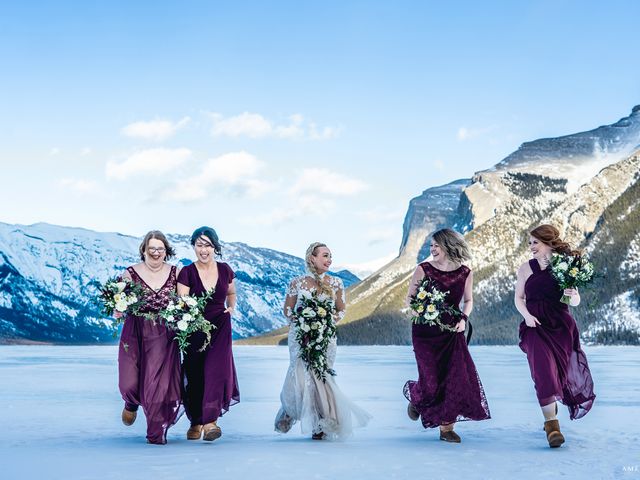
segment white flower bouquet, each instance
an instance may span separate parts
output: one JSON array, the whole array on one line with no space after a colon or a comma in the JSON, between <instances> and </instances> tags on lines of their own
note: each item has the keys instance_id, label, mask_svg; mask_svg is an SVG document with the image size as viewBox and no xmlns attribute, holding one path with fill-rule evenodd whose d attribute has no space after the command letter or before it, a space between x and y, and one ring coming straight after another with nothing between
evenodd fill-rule
<instances>
[{"instance_id":1,"label":"white flower bouquet","mask_svg":"<svg viewBox=\"0 0 640 480\"><path fill-rule=\"evenodd\" d=\"M293 313L293 323L296 328L296 339L300 348L299 356L303 361L307 369L311 371L321 380L326 383L326 375L335 375L335 371L329 367L327 359L327 351L331 340L335 337L337 328L334 320L335 308L334 300L326 294L316 294L316 292L303 292L296 308Z\"/></svg>"},{"instance_id":2,"label":"white flower bouquet","mask_svg":"<svg viewBox=\"0 0 640 480\"><path fill-rule=\"evenodd\" d=\"M211 339L211 330L217 327L204 318L204 307L211 294L197 297L189 295L179 296L173 296L165 308L159 312L159 316L163 319L167 327L171 330L175 332L175 339L178 343L180 351L184 354L189 344L189 336L198 331L205 333L206 339L199 351L204 351L210 343Z\"/></svg>"},{"instance_id":3,"label":"white flower bouquet","mask_svg":"<svg viewBox=\"0 0 640 480\"><path fill-rule=\"evenodd\" d=\"M144 290L142 286L130 280L117 276L107 280L100 288L98 296L98 301L102 306L102 313L110 317L116 313L122 314L121 317L128 313L135 315L139 314L138 311L144 302ZM121 318L115 318L114 325L121 323Z\"/></svg>"},{"instance_id":4,"label":"white flower bouquet","mask_svg":"<svg viewBox=\"0 0 640 480\"><path fill-rule=\"evenodd\" d=\"M594 280L595 276L595 269L593 263L589 261L588 257L584 255L572 255L553 253L550 263L550 273L556 280L562 290L586 286ZM560 301L569 305L571 297L567 295L563 295Z\"/></svg>"},{"instance_id":5,"label":"white flower bouquet","mask_svg":"<svg viewBox=\"0 0 640 480\"><path fill-rule=\"evenodd\" d=\"M424 324L433 326L437 326L443 331L457 332L455 326L451 326L442 322L442 314L447 313L456 317L461 316L461 311L446 304L446 296L449 292L443 292L437 288L433 280L429 277L425 276L420 282L415 293L410 299L409 305L412 311L417 313L411 319L414 324Z\"/></svg>"}]
</instances>

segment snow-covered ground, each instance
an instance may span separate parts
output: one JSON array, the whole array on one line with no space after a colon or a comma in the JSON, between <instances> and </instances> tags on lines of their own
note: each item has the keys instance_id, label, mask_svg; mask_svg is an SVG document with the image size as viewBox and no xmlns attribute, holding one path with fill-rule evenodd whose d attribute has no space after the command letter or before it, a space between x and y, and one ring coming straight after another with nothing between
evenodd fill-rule
<instances>
[{"instance_id":1,"label":"snow-covered ground","mask_svg":"<svg viewBox=\"0 0 640 480\"><path fill-rule=\"evenodd\" d=\"M464 443L457 445L438 441L437 430L426 430L408 418L401 388L406 380L417 378L414 360L410 347L340 347L337 360L338 382L348 395L375 416L370 425L345 442L318 442L302 436L297 425L288 435L275 434L272 423L279 404L278 395L288 362L286 347L235 347L242 402L219 421L224 437L212 443L187 441L184 435L189 424L185 416L170 430L166 447L145 444L145 421L141 413L133 427L124 427L119 420L122 404L117 390L116 347L0 347L0 401L6 413L0 417L0 478L5 479L163 479L202 478L248 480L253 479L358 479L397 478L428 479L573 478L584 479L627 478L640 480L640 348L628 347L591 347L587 349L598 396L593 410L583 419L571 422L564 408L559 417L567 442L561 449L548 449L524 354L515 347L472 347L472 351L488 397L493 419L482 422L465 422L456 427Z\"/></svg>"}]
</instances>

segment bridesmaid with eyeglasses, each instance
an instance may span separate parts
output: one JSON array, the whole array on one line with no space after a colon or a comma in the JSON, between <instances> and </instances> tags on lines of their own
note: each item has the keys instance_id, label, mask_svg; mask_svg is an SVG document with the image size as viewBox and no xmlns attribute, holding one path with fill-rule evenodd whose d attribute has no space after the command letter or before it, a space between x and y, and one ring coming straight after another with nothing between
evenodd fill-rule
<instances>
[{"instance_id":1,"label":"bridesmaid with eyeglasses","mask_svg":"<svg viewBox=\"0 0 640 480\"><path fill-rule=\"evenodd\" d=\"M236 294L235 275L229 264L215 260L217 256L221 256L222 251L218 236L213 228L205 226L195 230L190 238L196 257L196 262L183 268L178 277L178 295L210 296L205 306L204 317L216 327L211 332L211 343L201 352L205 339L205 333L198 332L190 336L189 345L183 360L183 370L185 378L184 405L191 424L186 439L212 441L222 436L222 430L217 424L218 418L228 411L230 406L239 402L239 394L237 378L232 350L232 329L231 320L236 304Z\"/></svg>"},{"instance_id":2,"label":"bridesmaid with eyeglasses","mask_svg":"<svg viewBox=\"0 0 640 480\"><path fill-rule=\"evenodd\" d=\"M127 268L121 277L140 285L144 292L144 305L140 311L144 316L126 315L119 344L118 360L119 368L119 388L125 404L121 416L123 424L131 426L136 420L138 408L142 406L147 422L147 442L153 444L166 444L168 428L177 422L180 413L181 391L180 357L177 342L173 341L175 334L166 328L157 313L166 307L171 297L176 291L178 268L166 262L176 254L163 232L150 230L145 236L139 248L141 262Z\"/></svg>"}]
</instances>

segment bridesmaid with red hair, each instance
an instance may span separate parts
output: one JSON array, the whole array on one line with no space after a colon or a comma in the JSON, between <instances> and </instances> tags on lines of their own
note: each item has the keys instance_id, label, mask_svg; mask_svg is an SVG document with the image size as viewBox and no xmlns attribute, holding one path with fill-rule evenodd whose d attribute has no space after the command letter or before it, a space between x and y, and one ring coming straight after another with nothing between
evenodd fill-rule
<instances>
[{"instance_id":1,"label":"bridesmaid with red hair","mask_svg":"<svg viewBox=\"0 0 640 480\"><path fill-rule=\"evenodd\" d=\"M557 400L568 406L571 420L583 417L591 408L594 401L593 382L585 354L581 348L578 328L566 304L561 301L563 294L571 297L570 305L576 307L581 301L577 289L561 289L551 273L550 261L553 253L579 255L580 251L572 250L569 244L563 241L557 228L551 225L541 225L530 231L529 245L533 258L521 265L518 271L514 304L524 319L519 328L520 340L519 346L526 353L539 404L545 420L544 428L549 446L555 448L563 444L565 440L560 430L557 414Z\"/></svg>"}]
</instances>

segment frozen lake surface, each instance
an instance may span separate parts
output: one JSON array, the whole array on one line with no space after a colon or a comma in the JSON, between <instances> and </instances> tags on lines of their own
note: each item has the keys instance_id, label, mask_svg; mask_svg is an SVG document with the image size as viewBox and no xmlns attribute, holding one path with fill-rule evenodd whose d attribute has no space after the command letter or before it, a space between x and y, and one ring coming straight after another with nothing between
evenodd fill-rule
<instances>
[{"instance_id":1,"label":"frozen lake surface","mask_svg":"<svg viewBox=\"0 0 640 480\"><path fill-rule=\"evenodd\" d=\"M279 407L279 393L288 363L287 347L234 347L242 401L219 421L224 437L212 443L187 441L184 435L189 425L185 416L169 432L167 446L146 445L143 410L132 427L125 427L120 420L122 404L117 387L116 347L0 346L0 400L7 410L0 420L0 479L163 479L202 478L225 479L437 479L568 478L591 479L624 478L640 480L640 347L592 347L586 349L594 379L597 398L593 410L581 420L569 421L567 409L562 407L559 418L567 443L557 450L548 448L525 357L517 347L474 347L470 348L486 391L492 415L492 420L460 423L455 430L463 437L460 445L438 441L437 430L424 430L419 422L413 422L407 417L402 388L406 380L418 378L411 347L339 347L336 365L339 385L350 397L374 416L372 422L345 442L317 442L301 435L297 424L286 436L273 432L273 419Z\"/></svg>"}]
</instances>

